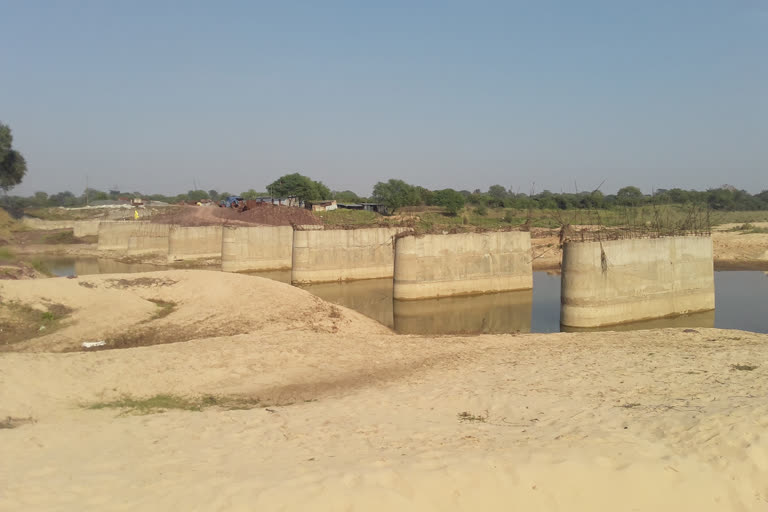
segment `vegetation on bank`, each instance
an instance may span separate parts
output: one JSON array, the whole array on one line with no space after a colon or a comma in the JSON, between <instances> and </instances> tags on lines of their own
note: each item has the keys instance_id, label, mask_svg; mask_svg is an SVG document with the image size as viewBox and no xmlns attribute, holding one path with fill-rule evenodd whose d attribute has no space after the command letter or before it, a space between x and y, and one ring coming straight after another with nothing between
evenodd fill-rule
<instances>
[{"instance_id":1,"label":"vegetation on bank","mask_svg":"<svg viewBox=\"0 0 768 512\"><path fill-rule=\"evenodd\" d=\"M601 190L566 192L537 191L520 192L520 185L504 186L495 183L486 190L456 190L449 188L432 190L396 179L375 183L370 196L361 196L349 190L333 191L320 182L298 173L292 173L279 177L267 186L267 191L261 192L250 189L239 194L246 199L267 196L279 197L294 196L307 201L334 199L341 203L377 202L387 205L392 212L412 206L440 206L453 216L466 206L474 207L481 217L487 209L538 210L603 210L654 205L701 205L715 211L768 211L768 190L755 194L726 185L704 191L662 188L654 190L652 194L645 194L636 186L624 186L614 194L605 194ZM233 194L214 190L193 190L173 196L115 190L102 191L88 188L79 195L66 191L50 195L44 192L37 192L30 197L4 196L0 205L15 212L36 208L84 206L90 202L135 197L174 204L182 202L192 203L207 199L217 201Z\"/></svg>"},{"instance_id":2,"label":"vegetation on bank","mask_svg":"<svg viewBox=\"0 0 768 512\"><path fill-rule=\"evenodd\" d=\"M455 215L450 214L440 207L404 207L395 215L387 217L366 211L341 209L327 212L314 212L326 226L335 227L394 226L408 226L424 232L432 232L438 230L456 230L477 228L493 230L525 226L536 228L558 229L564 225L601 225L607 227L616 227L652 223L659 219L667 226L683 226L690 215L690 208L682 205L648 206L621 208L606 210L525 210L510 208L481 208L466 206ZM746 226L742 231L756 233L763 232L764 228L756 227L749 223L768 222L768 211L709 211L709 221L712 226L737 223Z\"/></svg>"},{"instance_id":3,"label":"vegetation on bank","mask_svg":"<svg viewBox=\"0 0 768 512\"><path fill-rule=\"evenodd\" d=\"M22 182L27 170L26 160L21 153L13 148L13 138L11 128L7 125L0 122L0 189L6 192Z\"/></svg>"}]
</instances>

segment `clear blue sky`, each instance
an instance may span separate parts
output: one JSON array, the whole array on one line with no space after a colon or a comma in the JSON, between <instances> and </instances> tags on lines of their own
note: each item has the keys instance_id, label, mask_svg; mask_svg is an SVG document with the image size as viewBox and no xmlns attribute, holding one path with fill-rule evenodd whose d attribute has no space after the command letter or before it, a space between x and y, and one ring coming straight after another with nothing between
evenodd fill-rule
<instances>
[{"instance_id":1,"label":"clear blue sky","mask_svg":"<svg viewBox=\"0 0 768 512\"><path fill-rule=\"evenodd\" d=\"M753 0L450 2L214 1L64 1L0 0L0 119L12 127L16 145L28 159L29 176L13 193L83 191L86 174L94 188L178 193L197 187L235 192L262 188L283 173L299 171L337 190L349 189L368 195L375 182L395 177L430 188L483 189L497 183L527 193L535 181L535 190L567 191L592 189L605 179L602 190L608 194L627 184L650 188L708 188L726 183L755 192L768 188L768 2Z\"/></svg>"}]
</instances>

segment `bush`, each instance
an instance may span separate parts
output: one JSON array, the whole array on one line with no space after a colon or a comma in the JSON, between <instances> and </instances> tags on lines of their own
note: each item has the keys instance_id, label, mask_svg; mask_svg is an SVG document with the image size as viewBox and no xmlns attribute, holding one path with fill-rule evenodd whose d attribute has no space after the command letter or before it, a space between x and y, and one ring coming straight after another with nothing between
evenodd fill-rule
<instances>
[{"instance_id":1,"label":"bush","mask_svg":"<svg viewBox=\"0 0 768 512\"><path fill-rule=\"evenodd\" d=\"M465 203L464 195L452 189L445 189L434 192L432 199L435 205L443 206L449 214L455 216L457 215L458 211L462 209Z\"/></svg>"},{"instance_id":2,"label":"bush","mask_svg":"<svg viewBox=\"0 0 768 512\"><path fill-rule=\"evenodd\" d=\"M488 214L488 210L486 206L482 204L479 205L479 206L475 208L475 214L479 215L480 216L485 216Z\"/></svg>"}]
</instances>

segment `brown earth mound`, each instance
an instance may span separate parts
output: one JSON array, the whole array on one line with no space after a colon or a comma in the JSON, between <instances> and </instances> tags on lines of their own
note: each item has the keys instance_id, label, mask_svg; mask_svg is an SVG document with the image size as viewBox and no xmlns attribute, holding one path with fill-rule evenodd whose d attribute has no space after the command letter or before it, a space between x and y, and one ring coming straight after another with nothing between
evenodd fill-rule
<instances>
[{"instance_id":1,"label":"brown earth mound","mask_svg":"<svg viewBox=\"0 0 768 512\"><path fill-rule=\"evenodd\" d=\"M151 221L156 223L171 224L186 226L198 226L223 224L232 225L267 225L271 226L290 225L321 225L322 221L306 209L294 207L280 206L264 203L256 204L242 212L230 208L186 206L175 208L171 211L152 217Z\"/></svg>"}]
</instances>

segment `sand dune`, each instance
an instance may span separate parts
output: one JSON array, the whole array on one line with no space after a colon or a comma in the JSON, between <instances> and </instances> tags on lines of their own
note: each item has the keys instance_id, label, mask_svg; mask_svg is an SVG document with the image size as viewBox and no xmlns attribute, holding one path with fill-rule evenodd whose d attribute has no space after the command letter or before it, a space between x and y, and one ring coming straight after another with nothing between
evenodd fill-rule
<instances>
[{"instance_id":1,"label":"sand dune","mask_svg":"<svg viewBox=\"0 0 768 512\"><path fill-rule=\"evenodd\" d=\"M253 323L249 333L146 347L88 353L0 353L0 417L34 418L35 422L0 431L0 510L649 510L768 510L768 335L714 329L460 337L395 336L340 308L347 322L336 332L306 328L315 322L286 324L279 330L265 330ZM147 397L162 393L250 397L262 402L242 411L219 407L138 415L112 409L90 410L82 406L126 396ZM227 303L233 319L246 315L245 304ZM123 289L125 296L141 296L149 290ZM249 280L254 288L286 285ZM301 309L305 295L290 295ZM183 280L185 274L157 273Z\"/></svg>"},{"instance_id":2,"label":"sand dune","mask_svg":"<svg viewBox=\"0 0 768 512\"><path fill-rule=\"evenodd\" d=\"M145 345L193 339L204 337L242 334L252 332L268 333L300 330L346 334L357 332L388 334L389 330L372 320L356 312L331 305L303 290L260 277L201 270L174 270L136 274L108 274L84 276L73 279L59 278L25 281L0 281L0 294L6 301L22 303L43 311L52 305L61 305L72 310L56 331L15 346L12 350L29 351L58 351L79 350L83 341L106 340L110 345L118 340L129 345Z\"/></svg>"}]
</instances>

